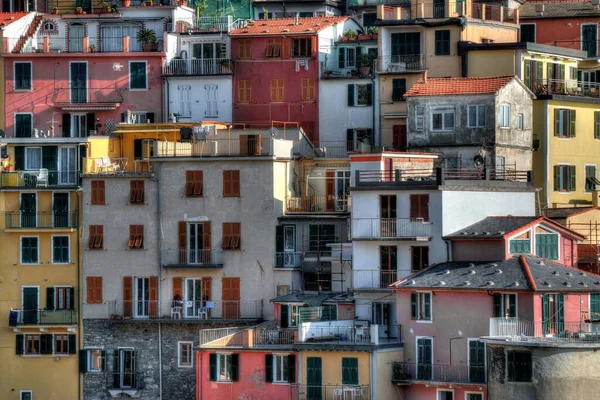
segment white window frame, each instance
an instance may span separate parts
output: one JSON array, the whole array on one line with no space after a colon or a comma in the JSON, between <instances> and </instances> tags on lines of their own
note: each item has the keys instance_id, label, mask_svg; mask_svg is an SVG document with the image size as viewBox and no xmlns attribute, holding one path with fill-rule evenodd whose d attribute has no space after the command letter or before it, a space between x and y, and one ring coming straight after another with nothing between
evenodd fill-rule
<instances>
[{"instance_id":1,"label":"white window frame","mask_svg":"<svg viewBox=\"0 0 600 400\"><path fill-rule=\"evenodd\" d=\"M19 400L23 400L23 394L30 394L30 400L33 400L33 391L31 390L20 390L19 395Z\"/></svg>"},{"instance_id":2,"label":"white window frame","mask_svg":"<svg viewBox=\"0 0 600 400\"><path fill-rule=\"evenodd\" d=\"M550 260L557 262L561 260L562 252L561 250L562 236L560 232L545 225L541 224L538 224L532 227L532 254L537 256L536 251L536 243L535 238L536 232L536 228L540 227L545 230L549 232L544 234L556 234L558 237L557 246L557 250L558 258L555 260Z\"/></svg>"},{"instance_id":3,"label":"white window frame","mask_svg":"<svg viewBox=\"0 0 600 400\"><path fill-rule=\"evenodd\" d=\"M99 373L103 372L102 369L102 348L87 348L85 349L86 353L86 371L90 373ZM93 364L93 353L97 351L98 352L100 359L100 367L101 368L97 369L92 368Z\"/></svg>"},{"instance_id":4,"label":"white window frame","mask_svg":"<svg viewBox=\"0 0 600 400\"><path fill-rule=\"evenodd\" d=\"M216 353L217 355L217 382L232 382L231 375L231 368L228 368L228 367L232 361L232 353ZM222 356L225 362L225 369L226 375L229 371L229 377L222 379L220 378L221 364L221 358Z\"/></svg>"},{"instance_id":5,"label":"white window frame","mask_svg":"<svg viewBox=\"0 0 600 400\"><path fill-rule=\"evenodd\" d=\"M69 352L69 341L68 336L70 336L68 333L64 332L56 332L52 334L52 355L61 356L66 356L70 355ZM56 349L55 345L56 341L56 336L67 336L67 349L66 353L56 353Z\"/></svg>"},{"instance_id":6,"label":"white window frame","mask_svg":"<svg viewBox=\"0 0 600 400\"><path fill-rule=\"evenodd\" d=\"M455 108L451 106L437 106L435 107L431 107L430 111L430 127L432 132L452 132L455 130L456 122L456 117ZM434 115L438 114L442 115L441 116L441 129L434 129L433 123ZM451 128L445 126L446 118L447 113L453 115L453 124Z\"/></svg>"},{"instance_id":7,"label":"white window frame","mask_svg":"<svg viewBox=\"0 0 600 400\"><path fill-rule=\"evenodd\" d=\"M517 129L520 130L524 130L524 115L523 113L519 113L518 115L517 113Z\"/></svg>"},{"instance_id":8,"label":"white window frame","mask_svg":"<svg viewBox=\"0 0 600 400\"><path fill-rule=\"evenodd\" d=\"M479 342L480 342L480 338L467 338L467 372L469 383L470 381L470 342L474 341ZM484 381L487 382L487 358L486 356L487 348L485 343L483 343L484 347Z\"/></svg>"},{"instance_id":9,"label":"white window frame","mask_svg":"<svg viewBox=\"0 0 600 400\"><path fill-rule=\"evenodd\" d=\"M73 286L65 285L56 285L51 287L55 288L54 292L53 303L53 308L56 310L69 310L69 308L64 309L62 308L58 308L55 306L57 302L57 293L56 289L65 288L69 288L73 290L74 290ZM70 305L74 311L76 309L75 304L70 304ZM65 299L65 304L68 305L68 299Z\"/></svg>"},{"instance_id":10,"label":"white window frame","mask_svg":"<svg viewBox=\"0 0 600 400\"><path fill-rule=\"evenodd\" d=\"M16 128L16 116L19 115L29 115L31 118L31 124L30 128L29 137L33 137L34 122L33 117L33 113L25 112L15 112L13 115L13 134L15 138L17 133Z\"/></svg>"},{"instance_id":11,"label":"white window frame","mask_svg":"<svg viewBox=\"0 0 600 400\"><path fill-rule=\"evenodd\" d=\"M529 24L520 24L520 27L525 26L533 26L534 28L534 43L538 42L537 41L537 27L535 23L531 23ZM519 41L521 41L521 30L519 30Z\"/></svg>"},{"instance_id":12,"label":"white window frame","mask_svg":"<svg viewBox=\"0 0 600 400\"><path fill-rule=\"evenodd\" d=\"M368 97L365 104L360 104L359 101L359 89L360 87L364 87L368 95L368 84L355 84L354 97L354 107L369 107L368 102L369 102Z\"/></svg>"},{"instance_id":13,"label":"white window frame","mask_svg":"<svg viewBox=\"0 0 600 400\"><path fill-rule=\"evenodd\" d=\"M509 129L510 127L510 118L511 110L510 104L504 103L499 105L498 114L499 127L502 128Z\"/></svg>"},{"instance_id":14,"label":"white window frame","mask_svg":"<svg viewBox=\"0 0 600 400\"><path fill-rule=\"evenodd\" d=\"M415 106L415 130L422 131L424 128L424 124L425 106L417 106L419 105Z\"/></svg>"},{"instance_id":15,"label":"white window frame","mask_svg":"<svg viewBox=\"0 0 600 400\"><path fill-rule=\"evenodd\" d=\"M354 47L340 47L338 50L338 65L339 63L339 54L342 50L343 48L344 52L344 58L343 67L341 68L347 69L351 69L356 68L356 48ZM352 57L348 56L351 51L352 53Z\"/></svg>"},{"instance_id":16,"label":"white window frame","mask_svg":"<svg viewBox=\"0 0 600 400\"><path fill-rule=\"evenodd\" d=\"M468 396L471 394L474 394L481 395L481 399L484 400L484 392L468 391L466 391L465 394L465 400L468 400Z\"/></svg>"},{"instance_id":17,"label":"white window frame","mask_svg":"<svg viewBox=\"0 0 600 400\"><path fill-rule=\"evenodd\" d=\"M29 147L25 147L24 150L24 163L23 170L28 171L39 171L43 164L42 147L35 147L31 146ZM39 168L30 168L29 164L30 158L34 158L29 155L28 156L29 150L39 150Z\"/></svg>"},{"instance_id":18,"label":"white window frame","mask_svg":"<svg viewBox=\"0 0 600 400\"><path fill-rule=\"evenodd\" d=\"M42 30L47 32L51 31L55 31L57 28L56 29L56 25L54 22L47 20L43 22L43 25Z\"/></svg>"},{"instance_id":19,"label":"white window frame","mask_svg":"<svg viewBox=\"0 0 600 400\"><path fill-rule=\"evenodd\" d=\"M177 356L177 364L179 368L193 368L194 364L193 356L194 352L193 351L193 341L178 341L177 344L178 351ZM185 346L189 345L190 347L190 360L189 364L183 364L181 358L183 348L184 344Z\"/></svg>"},{"instance_id":20,"label":"white window frame","mask_svg":"<svg viewBox=\"0 0 600 400\"><path fill-rule=\"evenodd\" d=\"M432 323L433 321L433 297L432 292L421 291L417 291L417 311L416 320L414 320L418 323ZM429 319L421 319L421 313L420 313L422 301L422 296L424 296L425 295L429 295L430 299L430 315Z\"/></svg>"},{"instance_id":21,"label":"white window frame","mask_svg":"<svg viewBox=\"0 0 600 400\"><path fill-rule=\"evenodd\" d=\"M469 105L468 108L467 121L468 119L468 127L473 128L480 128L486 126L486 105ZM475 114L476 120L475 125L471 125L471 120L470 116L473 109L475 110Z\"/></svg>"},{"instance_id":22,"label":"white window frame","mask_svg":"<svg viewBox=\"0 0 600 400\"><path fill-rule=\"evenodd\" d=\"M51 264L58 265L67 265L71 263L71 249L70 236L68 235L51 235ZM65 262L55 262L54 259L54 237L67 237L68 241L68 260Z\"/></svg>"},{"instance_id":23,"label":"white window frame","mask_svg":"<svg viewBox=\"0 0 600 400\"><path fill-rule=\"evenodd\" d=\"M273 372L272 381L274 383L289 383L289 376L287 380L284 379L287 372L288 354L273 354L273 363L272 368ZM281 358L281 369L279 372L277 369L277 358ZM277 378L278 372L281 375L279 380Z\"/></svg>"},{"instance_id":24,"label":"white window frame","mask_svg":"<svg viewBox=\"0 0 600 400\"><path fill-rule=\"evenodd\" d=\"M40 241L39 236L31 235L25 235L20 237L19 244L20 260L19 260L21 265L40 265ZM23 244L22 242L24 238L33 238L37 239L37 263L27 263L23 262Z\"/></svg>"},{"instance_id":25,"label":"white window frame","mask_svg":"<svg viewBox=\"0 0 600 400\"><path fill-rule=\"evenodd\" d=\"M33 91L33 66L31 61L15 61L13 64L13 88L15 92L29 92ZM16 64L29 64L30 66L30 88L28 89L16 89Z\"/></svg>"},{"instance_id":26,"label":"white window frame","mask_svg":"<svg viewBox=\"0 0 600 400\"><path fill-rule=\"evenodd\" d=\"M562 189L557 192L560 194L569 194L573 191L572 190L569 183L568 187L563 190ZM560 167L570 167L571 167L571 164L565 163L560 163L556 165ZM564 170L565 169L561 168L559 170L560 172L558 173L562 175ZM563 179L559 178L559 179L562 184L563 180ZM570 171L568 177L570 183Z\"/></svg>"},{"instance_id":27,"label":"white window frame","mask_svg":"<svg viewBox=\"0 0 600 400\"><path fill-rule=\"evenodd\" d=\"M451 392L453 400L456 400L455 393L454 389L444 388L437 388L436 391L436 400L440 400L440 393L443 392Z\"/></svg>"},{"instance_id":28,"label":"white window frame","mask_svg":"<svg viewBox=\"0 0 600 400\"><path fill-rule=\"evenodd\" d=\"M132 111L130 115L131 115L131 117L129 123L133 124L146 123L147 119L147 116L148 112L146 111Z\"/></svg>"},{"instance_id":29,"label":"white window frame","mask_svg":"<svg viewBox=\"0 0 600 400\"><path fill-rule=\"evenodd\" d=\"M288 327L298 327L298 321L300 317L300 316L299 308L303 307L299 304L294 304L288 303ZM292 316L295 315L296 317L296 325L292 325ZM293 311L295 308L295 312Z\"/></svg>"},{"instance_id":30,"label":"white window frame","mask_svg":"<svg viewBox=\"0 0 600 400\"><path fill-rule=\"evenodd\" d=\"M149 89L149 83L148 62L145 60L131 60L129 61L128 82L128 87L130 91L148 91ZM144 63L146 67L145 68L145 88L132 88L131 85L132 80L131 77L132 70L131 69L131 64L133 63Z\"/></svg>"}]
</instances>

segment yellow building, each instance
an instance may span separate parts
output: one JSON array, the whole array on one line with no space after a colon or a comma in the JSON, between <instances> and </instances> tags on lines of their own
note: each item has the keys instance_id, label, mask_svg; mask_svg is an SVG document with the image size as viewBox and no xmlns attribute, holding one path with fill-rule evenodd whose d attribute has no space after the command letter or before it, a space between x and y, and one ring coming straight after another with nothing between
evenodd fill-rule
<instances>
[{"instance_id":1,"label":"yellow building","mask_svg":"<svg viewBox=\"0 0 600 400\"><path fill-rule=\"evenodd\" d=\"M78 367L79 341L79 307L81 294L79 290L80 240L79 236L81 195L79 188L80 145L86 139L38 138L20 138L16 139L2 139L3 151L8 157L4 158L0 172L0 209L2 213L0 235L1 250L0 271L0 316L6 323L5 328L0 330L0 358L3 372L0 377L0 399L17 400L28 398L66 400L79 398L79 374Z\"/></svg>"},{"instance_id":2,"label":"yellow building","mask_svg":"<svg viewBox=\"0 0 600 400\"><path fill-rule=\"evenodd\" d=\"M378 26L379 53L377 71L379 77L380 121L380 137L382 146L402 151L406 149L406 105L403 95L422 75L425 70L432 77L456 77L463 76L463 61L459 46L459 42L487 43L516 42L518 33L518 10L489 4L485 7L470 0L453 2L446 1L441 3L430 1L412 0L411 4L393 7L380 5L377 10Z\"/></svg>"}]
</instances>

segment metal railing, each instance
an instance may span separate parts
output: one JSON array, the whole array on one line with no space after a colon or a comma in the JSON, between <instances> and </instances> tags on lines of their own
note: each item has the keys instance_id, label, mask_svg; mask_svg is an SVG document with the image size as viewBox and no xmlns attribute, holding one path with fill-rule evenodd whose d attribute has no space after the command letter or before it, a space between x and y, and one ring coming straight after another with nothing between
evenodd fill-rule
<instances>
[{"instance_id":1,"label":"metal railing","mask_svg":"<svg viewBox=\"0 0 600 400\"><path fill-rule=\"evenodd\" d=\"M75 88L56 88L52 97L52 101L55 105L66 104L88 104L92 103L97 104L117 104L123 102L123 97L121 93L121 90L111 86L112 87L97 88L93 87Z\"/></svg>"},{"instance_id":2,"label":"metal railing","mask_svg":"<svg viewBox=\"0 0 600 400\"><path fill-rule=\"evenodd\" d=\"M288 346L298 342L298 329L290 328L269 329L263 328L255 328L253 331L253 347L262 346Z\"/></svg>"},{"instance_id":3,"label":"metal railing","mask_svg":"<svg viewBox=\"0 0 600 400\"><path fill-rule=\"evenodd\" d=\"M413 238L429 238L432 234L432 223L426 220L421 219L401 218L352 218L352 239L390 239Z\"/></svg>"},{"instance_id":4,"label":"metal railing","mask_svg":"<svg viewBox=\"0 0 600 400\"><path fill-rule=\"evenodd\" d=\"M400 182L423 182L433 184L435 184L437 180L437 171L433 168L426 168L424 169L420 169L402 170L398 169L394 170L359 170L356 175L357 185L364 184L390 184Z\"/></svg>"},{"instance_id":5,"label":"metal railing","mask_svg":"<svg viewBox=\"0 0 600 400\"><path fill-rule=\"evenodd\" d=\"M80 171L76 170L47 170L43 168L39 170L30 170L4 171L0 172L0 183L1 187L28 188L49 188L75 186L79 185L80 181Z\"/></svg>"},{"instance_id":6,"label":"metal railing","mask_svg":"<svg viewBox=\"0 0 600 400\"><path fill-rule=\"evenodd\" d=\"M78 320L77 314L77 310L46 310L42 309L24 310L11 310L11 313L15 312L18 313L17 325L76 325Z\"/></svg>"},{"instance_id":7,"label":"metal railing","mask_svg":"<svg viewBox=\"0 0 600 400\"><path fill-rule=\"evenodd\" d=\"M222 156L252 156L271 155L274 151L273 138L259 138L261 139L252 138L245 141L238 139L210 139L187 143L175 142L155 141L155 157L199 157ZM240 145L245 143L245 147Z\"/></svg>"},{"instance_id":8,"label":"metal railing","mask_svg":"<svg viewBox=\"0 0 600 400\"><path fill-rule=\"evenodd\" d=\"M389 288L389 285L397 281L397 270L355 270L353 272L352 288L357 289L385 289Z\"/></svg>"},{"instance_id":9,"label":"metal railing","mask_svg":"<svg viewBox=\"0 0 600 400\"><path fill-rule=\"evenodd\" d=\"M8 229L31 228L78 228L78 212L72 212L51 211L39 212L28 212L22 211L20 212L7 212L5 215L5 227Z\"/></svg>"},{"instance_id":10,"label":"metal railing","mask_svg":"<svg viewBox=\"0 0 600 400\"><path fill-rule=\"evenodd\" d=\"M382 56L378 57L376 65L377 65L377 72L383 73L388 72L422 71L425 67L424 54L416 54L414 55L398 55Z\"/></svg>"},{"instance_id":11,"label":"metal railing","mask_svg":"<svg viewBox=\"0 0 600 400\"><path fill-rule=\"evenodd\" d=\"M416 381L426 381L456 383L486 383L485 370L485 366L451 365L436 364L401 362L393 362L392 383L398 383Z\"/></svg>"},{"instance_id":12,"label":"metal railing","mask_svg":"<svg viewBox=\"0 0 600 400\"><path fill-rule=\"evenodd\" d=\"M349 0L348 5L350 7L371 7L379 5L390 5L407 6L411 6L411 0Z\"/></svg>"},{"instance_id":13,"label":"metal railing","mask_svg":"<svg viewBox=\"0 0 600 400\"><path fill-rule=\"evenodd\" d=\"M308 327L302 326L300 335L304 339L304 343L308 343L317 342L322 343L357 344L371 344L370 328L366 325L362 326L353 325L351 326L329 326L325 327L321 326L312 326Z\"/></svg>"},{"instance_id":14,"label":"metal railing","mask_svg":"<svg viewBox=\"0 0 600 400\"><path fill-rule=\"evenodd\" d=\"M113 320L124 320L135 319L146 320L150 319L169 320L169 319L176 320L182 319L187 320L228 320L251 319L262 319L263 311L262 300L250 301L193 300L193 301L184 300L180 301L166 301L162 302L145 300L116 300L108 301L108 316Z\"/></svg>"},{"instance_id":15,"label":"metal railing","mask_svg":"<svg viewBox=\"0 0 600 400\"><path fill-rule=\"evenodd\" d=\"M85 161L83 174L98 174L107 175L120 174L128 172L129 158L117 158L105 156L106 157L86 158Z\"/></svg>"},{"instance_id":16,"label":"metal railing","mask_svg":"<svg viewBox=\"0 0 600 400\"><path fill-rule=\"evenodd\" d=\"M558 40L554 42L554 46L565 48L577 50L581 50L587 52L587 57L595 57L599 54L598 49L598 45L600 41L596 40Z\"/></svg>"},{"instance_id":17,"label":"metal railing","mask_svg":"<svg viewBox=\"0 0 600 400\"><path fill-rule=\"evenodd\" d=\"M331 385L316 385L290 384L290 398L296 400L370 400L370 385L353 385L349 384Z\"/></svg>"},{"instance_id":18,"label":"metal railing","mask_svg":"<svg viewBox=\"0 0 600 400\"><path fill-rule=\"evenodd\" d=\"M231 30L239 28L243 26L245 20L239 19L234 20L232 16L210 16L196 17L178 18L175 22L173 31L181 33L195 33L218 32L230 32Z\"/></svg>"},{"instance_id":19,"label":"metal railing","mask_svg":"<svg viewBox=\"0 0 600 400\"><path fill-rule=\"evenodd\" d=\"M303 252L289 251L282 252L275 252L275 265L274 263L275 268L296 268L300 267L303 259Z\"/></svg>"},{"instance_id":20,"label":"metal railing","mask_svg":"<svg viewBox=\"0 0 600 400\"><path fill-rule=\"evenodd\" d=\"M541 341L592 342L600 342L600 323L589 323L582 321L569 322L551 321L529 321L518 318L490 318L489 333L489 337L534 338Z\"/></svg>"},{"instance_id":21,"label":"metal railing","mask_svg":"<svg viewBox=\"0 0 600 400\"><path fill-rule=\"evenodd\" d=\"M439 19L452 18L463 16L469 18L512 23L518 23L519 15L518 9L509 8L495 5L477 3L473 2L470 9L465 1L458 1L439 4L431 3L401 4L397 5L389 4L377 4L383 6L383 14L378 13L380 19L387 20Z\"/></svg>"},{"instance_id":22,"label":"metal railing","mask_svg":"<svg viewBox=\"0 0 600 400\"><path fill-rule=\"evenodd\" d=\"M559 95L583 97L589 97L600 98L600 83L574 80L552 79L537 79L530 81L528 85L535 94L541 96L554 94Z\"/></svg>"},{"instance_id":23,"label":"metal railing","mask_svg":"<svg viewBox=\"0 0 600 400\"><path fill-rule=\"evenodd\" d=\"M139 43L135 37L107 35L100 34L99 36L93 34L92 36L69 37L53 35L37 35L29 38L19 53L89 53L125 53L127 49L127 53L148 52L159 52L164 50L163 38L158 38L156 42L150 43Z\"/></svg>"},{"instance_id":24,"label":"metal railing","mask_svg":"<svg viewBox=\"0 0 600 400\"><path fill-rule=\"evenodd\" d=\"M213 249L198 249L194 250L184 249L163 249L162 254L163 266L174 266L199 267L199 268L208 266L217 267L222 267L221 252Z\"/></svg>"},{"instance_id":25,"label":"metal railing","mask_svg":"<svg viewBox=\"0 0 600 400\"><path fill-rule=\"evenodd\" d=\"M233 70L233 62L228 58L195 59L180 59L174 58L163 63L162 75L208 75L231 74Z\"/></svg>"},{"instance_id":26,"label":"metal railing","mask_svg":"<svg viewBox=\"0 0 600 400\"><path fill-rule=\"evenodd\" d=\"M144 388L144 381L142 373L133 371L133 372L106 372L107 384L108 389L139 390Z\"/></svg>"},{"instance_id":27,"label":"metal railing","mask_svg":"<svg viewBox=\"0 0 600 400\"><path fill-rule=\"evenodd\" d=\"M325 213L328 212L346 212L350 210L351 206L351 200L349 195L341 196L329 195L331 196L309 196L287 197L286 200L286 213L307 212Z\"/></svg>"},{"instance_id":28,"label":"metal railing","mask_svg":"<svg viewBox=\"0 0 600 400\"><path fill-rule=\"evenodd\" d=\"M228 336L238 332L242 331L242 328L234 327L229 327L225 328L203 329L199 331L199 346Z\"/></svg>"},{"instance_id":29,"label":"metal railing","mask_svg":"<svg viewBox=\"0 0 600 400\"><path fill-rule=\"evenodd\" d=\"M331 158L349 158L348 152L359 151L359 147L357 143L356 147L352 141L314 141L314 145L313 154L314 157Z\"/></svg>"}]
</instances>

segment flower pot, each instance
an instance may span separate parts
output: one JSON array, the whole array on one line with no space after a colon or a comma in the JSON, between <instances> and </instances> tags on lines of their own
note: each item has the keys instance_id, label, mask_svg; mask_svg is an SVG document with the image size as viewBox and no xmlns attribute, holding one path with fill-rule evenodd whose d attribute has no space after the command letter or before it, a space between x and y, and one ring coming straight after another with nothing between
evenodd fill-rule
<instances>
[{"instance_id":1,"label":"flower pot","mask_svg":"<svg viewBox=\"0 0 600 400\"><path fill-rule=\"evenodd\" d=\"M122 0L122 6L128 8L126 7L130 7L131 0Z\"/></svg>"},{"instance_id":2,"label":"flower pot","mask_svg":"<svg viewBox=\"0 0 600 400\"><path fill-rule=\"evenodd\" d=\"M143 43L142 45L144 53L145 52L150 52L154 51L154 43Z\"/></svg>"},{"instance_id":3,"label":"flower pot","mask_svg":"<svg viewBox=\"0 0 600 400\"><path fill-rule=\"evenodd\" d=\"M378 34L372 34L370 35L371 39L372 40L377 40L378 38Z\"/></svg>"},{"instance_id":4,"label":"flower pot","mask_svg":"<svg viewBox=\"0 0 600 400\"><path fill-rule=\"evenodd\" d=\"M358 36L358 40L369 40L371 39L371 35L365 34L359 34Z\"/></svg>"},{"instance_id":5,"label":"flower pot","mask_svg":"<svg viewBox=\"0 0 600 400\"><path fill-rule=\"evenodd\" d=\"M345 42L349 41L350 38L346 36L342 36L342 40Z\"/></svg>"},{"instance_id":6,"label":"flower pot","mask_svg":"<svg viewBox=\"0 0 600 400\"><path fill-rule=\"evenodd\" d=\"M57 9L53 9L51 12L52 15L57 15L59 14L59 10Z\"/></svg>"},{"instance_id":7,"label":"flower pot","mask_svg":"<svg viewBox=\"0 0 600 400\"><path fill-rule=\"evenodd\" d=\"M370 74L370 67L366 66L367 67L362 67L360 68L360 72L362 76L366 76Z\"/></svg>"}]
</instances>

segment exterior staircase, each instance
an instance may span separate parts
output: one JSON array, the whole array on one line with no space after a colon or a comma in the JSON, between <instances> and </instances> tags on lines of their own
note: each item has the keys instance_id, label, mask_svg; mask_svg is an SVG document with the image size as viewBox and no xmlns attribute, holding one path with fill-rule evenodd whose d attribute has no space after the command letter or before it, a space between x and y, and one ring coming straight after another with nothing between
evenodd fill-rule
<instances>
[{"instance_id":1,"label":"exterior staircase","mask_svg":"<svg viewBox=\"0 0 600 400\"><path fill-rule=\"evenodd\" d=\"M20 53L27 42L37 31L39 28L43 18L42 15L36 15L25 34L20 37L15 46L12 53Z\"/></svg>"}]
</instances>

